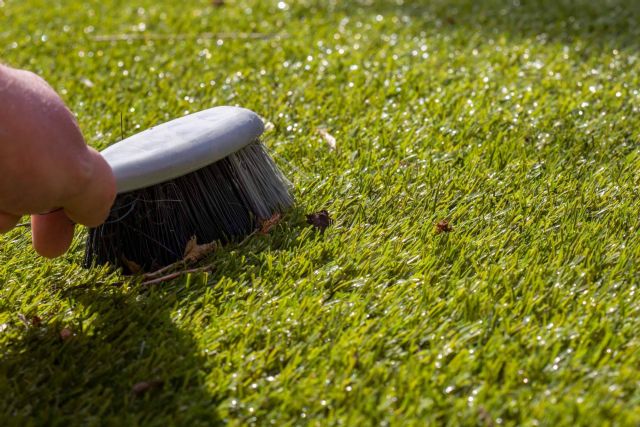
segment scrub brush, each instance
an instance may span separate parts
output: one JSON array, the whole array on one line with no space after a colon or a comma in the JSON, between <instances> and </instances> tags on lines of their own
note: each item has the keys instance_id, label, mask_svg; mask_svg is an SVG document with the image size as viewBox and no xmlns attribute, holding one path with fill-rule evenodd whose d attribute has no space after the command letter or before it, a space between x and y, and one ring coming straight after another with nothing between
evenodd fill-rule
<instances>
[{"instance_id":1,"label":"scrub brush","mask_svg":"<svg viewBox=\"0 0 640 427\"><path fill-rule=\"evenodd\" d=\"M103 225L88 230L84 266L110 264L131 273L131 265L137 265L144 271L162 267L182 259L187 244L194 236L200 244L215 241L227 242L249 234L257 228L261 222L291 207L293 199L290 193L291 185L279 170L258 138L264 131L263 121L251 110L227 106L208 109L167 122L132 136L107 148L101 153L113 169L116 179L118 194L109 216Z\"/></svg>"}]
</instances>

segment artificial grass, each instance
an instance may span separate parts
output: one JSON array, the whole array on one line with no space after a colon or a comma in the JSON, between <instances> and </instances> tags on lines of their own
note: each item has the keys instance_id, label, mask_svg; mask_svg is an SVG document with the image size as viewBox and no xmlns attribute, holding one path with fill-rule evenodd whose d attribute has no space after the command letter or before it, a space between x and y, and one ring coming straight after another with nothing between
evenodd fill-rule
<instances>
[{"instance_id":1,"label":"artificial grass","mask_svg":"<svg viewBox=\"0 0 640 427\"><path fill-rule=\"evenodd\" d=\"M79 231L72 252L52 262L37 257L29 246L28 230L18 229L0 238L0 412L3 424L229 425L427 425L637 425L640 421L640 365L639 224L640 5L633 0L445 1L286 1L168 2L0 0L0 43L3 62L38 72L58 90L77 116L88 142L99 149L121 138L120 114L125 136L182 114L225 103L254 109L272 124L264 140L296 187L297 207L270 233L221 249L207 261L215 270L147 288L104 269L80 269L84 231ZM304 214L327 208L336 223L321 233L306 224ZM332 151L317 129L323 128L337 139ZM438 233L435 224L447 219L453 230ZM143 381L152 382L146 394L133 387Z\"/></svg>"}]
</instances>

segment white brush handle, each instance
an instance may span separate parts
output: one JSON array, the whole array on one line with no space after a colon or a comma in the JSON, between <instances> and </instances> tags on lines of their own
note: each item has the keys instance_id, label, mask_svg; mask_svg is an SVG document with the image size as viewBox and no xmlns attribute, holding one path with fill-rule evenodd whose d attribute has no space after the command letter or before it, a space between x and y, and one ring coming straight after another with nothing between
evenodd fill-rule
<instances>
[{"instance_id":1,"label":"white brush handle","mask_svg":"<svg viewBox=\"0 0 640 427\"><path fill-rule=\"evenodd\" d=\"M236 107L221 106L202 111L164 123L132 136L106 148L101 153L113 169L117 184L118 194L151 186L195 171L211 164L242 148L257 139L264 132L264 125L259 116L247 109Z\"/></svg>"}]
</instances>

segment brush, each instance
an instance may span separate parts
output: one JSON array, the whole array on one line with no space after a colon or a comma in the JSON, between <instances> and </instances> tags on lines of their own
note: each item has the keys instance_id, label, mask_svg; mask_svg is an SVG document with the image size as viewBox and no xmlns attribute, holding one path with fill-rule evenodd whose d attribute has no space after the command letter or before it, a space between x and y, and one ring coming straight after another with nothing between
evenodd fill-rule
<instances>
[{"instance_id":1,"label":"brush","mask_svg":"<svg viewBox=\"0 0 640 427\"><path fill-rule=\"evenodd\" d=\"M84 263L85 267L108 264L121 268L126 272L132 272L132 264L144 271L160 268L182 259L187 243L195 236L198 242L205 243L216 241L227 242L248 235L258 227L261 221L268 219L292 206L291 185L279 170L258 138L264 131L263 121L254 113L244 108L223 106L202 111L167 122L127 138L105 149L101 153L113 169L116 179L118 194L107 220L103 225L90 229L87 237Z\"/></svg>"}]
</instances>

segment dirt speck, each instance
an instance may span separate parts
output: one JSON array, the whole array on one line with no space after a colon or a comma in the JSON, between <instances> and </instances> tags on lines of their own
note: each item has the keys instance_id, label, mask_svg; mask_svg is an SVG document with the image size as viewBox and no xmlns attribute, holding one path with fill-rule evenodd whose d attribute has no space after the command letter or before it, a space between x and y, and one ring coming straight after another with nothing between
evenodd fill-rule
<instances>
[{"instance_id":1,"label":"dirt speck","mask_svg":"<svg viewBox=\"0 0 640 427\"><path fill-rule=\"evenodd\" d=\"M31 325L35 327L40 327L42 324L42 320L39 316L35 315L31 317Z\"/></svg>"},{"instance_id":2,"label":"dirt speck","mask_svg":"<svg viewBox=\"0 0 640 427\"><path fill-rule=\"evenodd\" d=\"M334 222L330 216L327 210L321 210L321 211L309 214L306 215L307 223L310 224L322 232Z\"/></svg>"},{"instance_id":3,"label":"dirt speck","mask_svg":"<svg viewBox=\"0 0 640 427\"><path fill-rule=\"evenodd\" d=\"M164 384L164 380L154 379L156 380L142 381L137 383L133 385L131 391L133 395L140 397L153 390L161 389Z\"/></svg>"},{"instance_id":4,"label":"dirt speck","mask_svg":"<svg viewBox=\"0 0 640 427\"><path fill-rule=\"evenodd\" d=\"M65 342L73 338L73 333L71 329L65 327L61 331L60 329L59 335L62 341Z\"/></svg>"},{"instance_id":5,"label":"dirt speck","mask_svg":"<svg viewBox=\"0 0 640 427\"><path fill-rule=\"evenodd\" d=\"M445 232L447 233L453 231L453 228L448 220L444 219L439 221L436 225L436 234L439 234Z\"/></svg>"}]
</instances>

